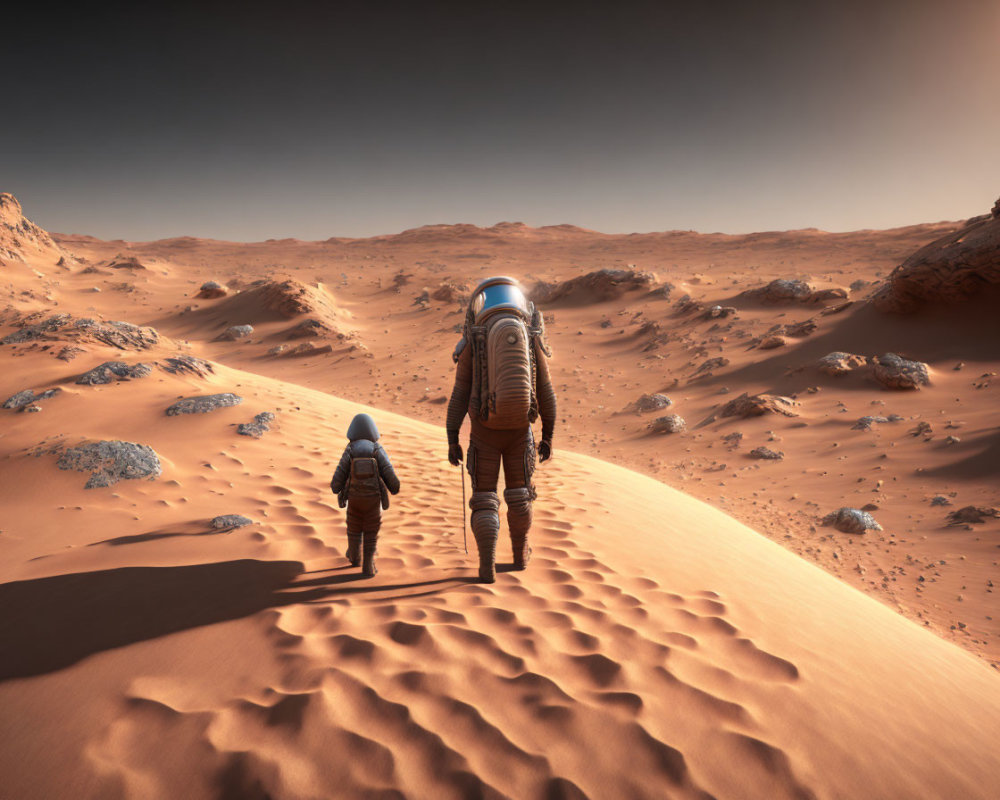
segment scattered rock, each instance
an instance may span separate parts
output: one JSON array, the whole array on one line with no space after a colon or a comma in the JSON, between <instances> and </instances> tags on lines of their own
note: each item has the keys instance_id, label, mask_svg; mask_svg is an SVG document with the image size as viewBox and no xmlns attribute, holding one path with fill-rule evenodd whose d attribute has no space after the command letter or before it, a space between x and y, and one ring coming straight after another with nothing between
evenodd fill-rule
<instances>
[{"instance_id":1,"label":"scattered rock","mask_svg":"<svg viewBox=\"0 0 1000 800\"><path fill-rule=\"evenodd\" d=\"M228 294L228 288L216 281L207 281L201 285L199 292L197 297L204 299L215 299L223 297Z\"/></svg>"},{"instance_id":2,"label":"scattered rock","mask_svg":"<svg viewBox=\"0 0 1000 800\"><path fill-rule=\"evenodd\" d=\"M694 372L688 380L689 382L704 378L708 378L713 376L713 370L727 366L731 361L725 357L714 357L703 362Z\"/></svg>"},{"instance_id":3,"label":"scattered rock","mask_svg":"<svg viewBox=\"0 0 1000 800\"><path fill-rule=\"evenodd\" d=\"M940 238L916 251L891 273L886 282L873 295L871 301L880 311L902 313L913 312L925 305L946 305L958 303L982 294L984 290L1000 285L1000 218L990 215L983 215L969 220L965 226Z\"/></svg>"},{"instance_id":4,"label":"scattered rock","mask_svg":"<svg viewBox=\"0 0 1000 800\"><path fill-rule=\"evenodd\" d=\"M919 437L923 435L933 435L933 430L931 424L926 421L919 421L915 428L910 431L910 434L915 437Z\"/></svg>"},{"instance_id":5,"label":"scattered rock","mask_svg":"<svg viewBox=\"0 0 1000 800\"><path fill-rule=\"evenodd\" d=\"M253 524L252 520L242 515L234 514L216 516L211 521L212 528L224 530L235 529Z\"/></svg>"},{"instance_id":6,"label":"scattered rock","mask_svg":"<svg viewBox=\"0 0 1000 800\"><path fill-rule=\"evenodd\" d=\"M67 345L60 349L59 353L56 355L56 359L68 362L72 360L79 355L87 351L84 348L70 345Z\"/></svg>"},{"instance_id":7,"label":"scattered rock","mask_svg":"<svg viewBox=\"0 0 1000 800\"><path fill-rule=\"evenodd\" d=\"M867 512L859 509L843 507L825 516L821 524L825 526L831 526L843 532L864 534L867 530L882 530L882 526Z\"/></svg>"},{"instance_id":8,"label":"scattered rock","mask_svg":"<svg viewBox=\"0 0 1000 800\"><path fill-rule=\"evenodd\" d=\"M86 489L108 487L121 480L146 478L152 480L159 476L162 470L159 458L155 451L147 445L121 441L99 441L68 448L60 455L57 465L60 469L92 473L85 486Z\"/></svg>"},{"instance_id":9,"label":"scattered rock","mask_svg":"<svg viewBox=\"0 0 1000 800\"><path fill-rule=\"evenodd\" d=\"M3 403L2 408L7 409L22 410L41 400L46 400L59 394L63 391L60 388L56 387L44 391L36 395L32 390L23 390L10 397Z\"/></svg>"},{"instance_id":10,"label":"scattered rock","mask_svg":"<svg viewBox=\"0 0 1000 800\"><path fill-rule=\"evenodd\" d=\"M743 417L760 416L769 413L776 413L791 417L799 416L794 409L800 405L797 401L787 397L767 394L751 395L745 393L726 404L719 413L722 417L733 416Z\"/></svg>"},{"instance_id":11,"label":"scattered rock","mask_svg":"<svg viewBox=\"0 0 1000 800\"><path fill-rule=\"evenodd\" d=\"M333 352L333 346L328 344L320 346L310 342L304 342L292 348L285 348L276 353L286 357L297 357L326 354ZM271 348L270 352L278 349L276 348ZM354 349L358 348L357 343Z\"/></svg>"},{"instance_id":12,"label":"scattered rock","mask_svg":"<svg viewBox=\"0 0 1000 800\"><path fill-rule=\"evenodd\" d=\"M703 304L699 301L695 299L689 294L685 294L675 302L675 307L680 315L700 310L703 308Z\"/></svg>"},{"instance_id":13,"label":"scattered rock","mask_svg":"<svg viewBox=\"0 0 1000 800\"><path fill-rule=\"evenodd\" d=\"M230 326L221 335L217 337L216 341L233 341L248 337L253 333L254 329L252 325L246 324Z\"/></svg>"},{"instance_id":14,"label":"scattered rock","mask_svg":"<svg viewBox=\"0 0 1000 800\"><path fill-rule=\"evenodd\" d=\"M465 304L468 301L470 293L470 287L466 284L460 284L448 281L442 281L440 284L430 295L433 299L444 302Z\"/></svg>"},{"instance_id":15,"label":"scattered rock","mask_svg":"<svg viewBox=\"0 0 1000 800\"><path fill-rule=\"evenodd\" d=\"M947 497L943 495L937 495L932 497L930 502L931 506L948 506L952 505L951 500Z\"/></svg>"},{"instance_id":16,"label":"scattered rock","mask_svg":"<svg viewBox=\"0 0 1000 800\"><path fill-rule=\"evenodd\" d=\"M165 413L169 416L203 413L207 413L221 408L234 406L242 403L243 397L230 393L217 394L187 398L178 401L167 408Z\"/></svg>"},{"instance_id":17,"label":"scattered rock","mask_svg":"<svg viewBox=\"0 0 1000 800\"><path fill-rule=\"evenodd\" d=\"M880 508L877 504L869 502L861 507L861 511L870 512L878 510Z\"/></svg>"},{"instance_id":18,"label":"scattered rock","mask_svg":"<svg viewBox=\"0 0 1000 800\"><path fill-rule=\"evenodd\" d=\"M753 449L749 452L749 456L757 459L774 460L782 460L784 457L784 452L773 450L767 447L762 446Z\"/></svg>"},{"instance_id":19,"label":"scattered rock","mask_svg":"<svg viewBox=\"0 0 1000 800\"><path fill-rule=\"evenodd\" d=\"M1000 509L989 507L978 507L970 505L949 513L947 517L950 525L973 524L984 523L987 518L1000 518Z\"/></svg>"},{"instance_id":20,"label":"scattered rock","mask_svg":"<svg viewBox=\"0 0 1000 800\"><path fill-rule=\"evenodd\" d=\"M787 343L786 339L781 336L775 336L777 335L764 338L760 343L758 347L762 350L769 350L778 348L786 345Z\"/></svg>"},{"instance_id":21,"label":"scattered rock","mask_svg":"<svg viewBox=\"0 0 1000 800\"><path fill-rule=\"evenodd\" d=\"M261 412L255 416L251 423L240 423L237 427L237 434L257 438L261 438L265 432L270 431L270 424L275 418L275 414L271 412Z\"/></svg>"},{"instance_id":22,"label":"scattered rock","mask_svg":"<svg viewBox=\"0 0 1000 800\"><path fill-rule=\"evenodd\" d=\"M676 433L684 431L686 428L685 420L680 416L676 414L671 414L654 420L648 425L649 429L657 433Z\"/></svg>"},{"instance_id":23,"label":"scattered rock","mask_svg":"<svg viewBox=\"0 0 1000 800\"><path fill-rule=\"evenodd\" d=\"M734 448L738 447L741 443L743 438L742 432L733 432L722 437L722 441L729 447Z\"/></svg>"},{"instance_id":24,"label":"scattered rock","mask_svg":"<svg viewBox=\"0 0 1000 800\"><path fill-rule=\"evenodd\" d=\"M111 269L142 270L147 270L147 266L140 262L138 258L134 256L127 256L119 254L101 266Z\"/></svg>"},{"instance_id":25,"label":"scattered rock","mask_svg":"<svg viewBox=\"0 0 1000 800\"><path fill-rule=\"evenodd\" d=\"M659 393L653 394L643 394L635 401L632 407L635 411L642 413L651 411L660 410L672 405L672 400L666 395Z\"/></svg>"},{"instance_id":26,"label":"scattered rock","mask_svg":"<svg viewBox=\"0 0 1000 800\"><path fill-rule=\"evenodd\" d=\"M847 298L849 292L845 289L840 287L833 287L814 291L807 300L812 303L819 303L828 302L834 300L842 300Z\"/></svg>"},{"instance_id":27,"label":"scattered rock","mask_svg":"<svg viewBox=\"0 0 1000 800\"><path fill-rule=\"evenodd\" d=\"M158 364L162 369L171 374L190 374L199 377L206 377L214 372L214 368L211 363L200 358L188 355L178 355L180 356L169 357Z\"/></svg>"},{"instance_id":28,"label":"scattered rock","mask_svg":"<svg viewBox=\"0 0 1000 800\"><path fill-rule=\"evenodd\" d=\"M952 435L948 435L944 440L945 445L952 445L960 443L961 439L959 437Z\"/></svg>"},{"instance_id":29,"label":"scattered rock","mask_svg":"<svg viewBox=\"0 0 1000 800\"><path fill-rule=\"evenodd\" d=\"M126 380L142 378L152 374L152 364L140 363L131 366L122 361L107 361L80 375L74 383L81 385L97 385L108 384L115 380Z\"/></svg>"},{"instance_id":30,"label":"scattered rock","mask_svg":"<svg viewBox=\"0 0 1000 800\"><path fill-rule=\"evenodd\" d=\"M722 318L726 318L735 315L737 311L736 307L732 307L717 305L713 305L705 311L703 316L707 319Z\"/></svg>"},{"instance_id":31,"label":"scattered rock","mask_svg":"<svg viewBox=\"0 0 1000 800\"><path fill-rule=\"evenodd\" d=\"M746 291L744 295L769 303L798 302L806 301L813 295L813 287L803 280L777 279L763 287Z\"/></svg>"},{"instance_id":32,"label":"scattered rock","mask_svg":"<svg viewBox=\"0 0 1000 800\"><path fill-rule=\"evenodd\" d=\"M856 292L861 290L865 288L871 284L871 282L863 279L859 279L852 282L849 287L852 292Z\"/></svg>"},{"instance_id":33,"label":"scattered rock","mask_svg":"<svg viewBox=\"0 0 1000 800\"><path fill-rule=\"evenodd\" d=\"M873 425L887 423L890 421L888 417L868 415L860 418L852 427L853 430L871 430Z\"/></svg>"},{"instance_id":34,"label":"scattered rock","mask_svg":"<svg viewBox=\"0 0 1000 800\"><path fill-rule=\"evenodd\" d=\"M844 352L834 351L819 359L818 367L821 372L833 376L838 376L846 374L850 372L854 369L865 365L868 361L862 356Z\"/></svg>"},{"instance_id":35,"label":"scattered rock","mask_svg":"<svg viewBox=\"0 0 1000 800\"><path fill-rule=\"evenodd\" d=\"M922 362L907 360L893 353L889 353L874 359L873 366L873 375L877 381L887 388L896 389L917 389L923 385L928 385L930 381L928 365Z\"/></svg>"}]
</instances>

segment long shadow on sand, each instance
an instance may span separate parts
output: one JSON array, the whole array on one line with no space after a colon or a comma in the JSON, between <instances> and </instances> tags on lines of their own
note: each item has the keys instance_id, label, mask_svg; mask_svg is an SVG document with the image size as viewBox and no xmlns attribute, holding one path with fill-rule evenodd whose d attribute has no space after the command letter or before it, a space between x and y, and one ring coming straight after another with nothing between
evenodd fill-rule
<instances>
[{"instance_id":1,"label":"long shadow on sand","mask_svg":"<svg viewBox=\"0 0 1000 800\"><path fill-rule=\"evenodd\" d=\"M265 609L309 599L298 593L281 593L305 569L303 564L292 561L241 560L217 563L174 567L131 567L12 582L0 585L0 681L37 675L64 668L92 654L195 627L244 617Z\"/></svg>"}]
</instances>

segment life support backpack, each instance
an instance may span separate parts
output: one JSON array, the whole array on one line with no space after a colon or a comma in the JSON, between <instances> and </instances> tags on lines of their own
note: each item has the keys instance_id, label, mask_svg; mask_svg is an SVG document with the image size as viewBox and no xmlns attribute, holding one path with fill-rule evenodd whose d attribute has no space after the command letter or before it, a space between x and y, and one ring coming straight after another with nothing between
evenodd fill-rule
<instances>
[{"instance_id":1,"label":"life support backpack","mask_svg":"<svg viewBox=\"0 0 1000 800\"><path fill-rule=\"evenodd\" d=\"M470 414L475 413L486 428L501 430L521 428L537 420L536 374L538 354L550 355L543 338L544 328L541 312L531 306L531 325L517 312L499 312L490 316L480 325L476 325L471 309L466 319L465 332L466 346L472 346L472 390L470 400Z\"/></svg>"},{"instance_id":2,"label":"life support backpack","mask_svg":"<svg viewBox=\"0 0 1000 800\"><path fill-rule=\"evenodd\" d=\"M348 498L367 497L376 497L381 495L381 479L378 464L374 457L352 457Z\"/></svg>"}]
</instances>

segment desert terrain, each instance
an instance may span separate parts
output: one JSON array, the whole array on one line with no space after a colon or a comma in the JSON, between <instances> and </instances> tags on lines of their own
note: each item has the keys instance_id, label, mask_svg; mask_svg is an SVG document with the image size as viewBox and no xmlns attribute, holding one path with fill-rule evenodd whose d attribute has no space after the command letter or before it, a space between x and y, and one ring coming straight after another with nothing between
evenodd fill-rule
<instances>
[{"instance_id":1,"label":"desert terrain","mask_svg":"<svg viewBox=\"0 0 1000 800\"><path fill-rule=\"evenodd\" d=\"M435 225L373 238L240 243L188 238L135 242L45 231L8 194L0 199L0 490L0 797L305 797L716 798L994 797L1000 794L1000 759L995 746L1000 700L1000 622L993 584L1000 580L1000 439L995 378L1000 367L1000 214L881 231L606 234L574 227ZM544 313L559 404L553 460L538 467L532 564L487 586L475 583L475 545L463 553L462 473L447 464L444 416L466 301L477 280L496 273L517 276ZM383 518L378 576L366 581L347 565L344 517L327 485L353 414L373 414L404 487ZM200 414L185 399L224 395Z\"/></svg>"}]
</instances>

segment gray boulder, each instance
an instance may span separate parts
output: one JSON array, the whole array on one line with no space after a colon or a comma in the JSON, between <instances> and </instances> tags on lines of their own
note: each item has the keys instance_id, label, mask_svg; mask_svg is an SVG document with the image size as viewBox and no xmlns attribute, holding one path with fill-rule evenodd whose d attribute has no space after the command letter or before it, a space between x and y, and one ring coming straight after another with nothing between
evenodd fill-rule
<instances>
[{"instance_id":1,"label":"gray boulder","mask_svg":"<svg viewBox=\"0 0 1000 800\"><path fill-rule=\"evenodd\" d=\"M226 296L229 293L227 287L216 281L207 281L201 285L199 292L197 296L204 299L214 299Z\"/></svg>"},{"instance_id":2,"label":"gray boulder","mask_svg":"<svg viewBox=\"0 0 1000 800\"><path fill-rule=\"evenodd\" d=\"M649 429L657 433L676 433L684 431L686 428L685 420L679 415L675 414L671 414L652 421L649 425Z\"/></svg>"},{"instance_id":3,"label":"gray boulder","mask_svg":"<svg viewBox=\"0 0 1000 800\"><path fill-rule=\"evenodd\" d=\"M166 415L171 416L211 412L220 408L234 406L242 403L243 398L230 392L218 394L192 397L179 400L166 409Z\"/></svg>"},{"instance_id":4,"label":"gray boulder","mask_svg":"<svg viewBox=\"0 0 1000 800\"><path fill-rule=\"evenodd\" d=\"M877 381L887 388L896 389L917 389L921 386L930 384L930 378L928 365L922 362L907 360L891 352L874 359L872 374Z\"/></svg>"},{"instance_id":5,"label":"gray boulder","mask_svg":"<svg viewBox=\"0 0 1000 800\"><path fill-rule=\"evenodd\" d=\"M256 438L261 438L264 433L270 430L270 424L275 418L275 414L271 412L263 412L256 415L251 423L240 423L237 427L237 434Z\"/></svg>"},{"instance_id":6,"label":"gray boulder","mask_svg":"<svg viewBox=\"0 0 1000 800\"><path fill-rule=\"evenodd\" d=\"M867 512L859 509L843 507L823 518L822 522L823 526L831 526L843 532L864 534L867 530L882 530L882 526Z\"/></svg>"},{"instance_id":7,"label":"gray boulder","mask_svg":"<svg viewBox=\"0 0 1000 800\"><path fill-rule=\"evenodd\" d=\"M653 394L643 394L635 401L634 406L635 410L639 412L645 412L659 410L672 405L672 400L666 395L659 393Z\"/></svg>"},{"instance_id":8,"label":"gray boulder","mask_svg":"<svg viewBox=\"0 0 1000 800\"><path fill-rule=\"evenodd\" d=\"M85 485L86 489L106 487L125 479L154 479L160 475L162 470L158 456L154 450L148 446L131 442L115 441L99 441L68 448L61 455L57 463L60 469L90 472L91 476Z\"/></svg>"},{"instance_id":9,"label":"gray boulder","mask_svg":"<svg viewBox=\"0 0 1000 800\"><path fill-rule=\"evenodd\" d=\"M99 385L108 384L115 380L126 380L146 377L152 373L152 364L139 363L131 366L122 361L109 361L103 363L79 376L75 383L81 385Z\"/></svg>"},{"instance_id":10,"label":"gray boulder","mask_svg":"<svg viewBox=\"0 0 1000 800\"><path fill-rule=\"evenodd\" d=\"M749 452L749 456L757 459L772 460L782 460L784 457L784 453L780 451L776 451L766 447L762 446L753 449Z\"/></svg>"},{"instance_id":11,"label":"gray boulder","mask_svg":"<svg viewBox=\"0 0 1000 800\"><path fill-rule=\"evenodd\" d=\"M221 515L216 517L211 520L211 526L216 529L233 529L253 524L252 520L242 515L233 514Z\"/></svg>"},{"instance_id":12,"label":"gray boulder","mask_svg":"<svg viewBox=\"0 0 1000 800\"><path fill-rule=\"evenodd\" d=\"M199 377L205 377L214 372L214 368L211 363L197 357L188 355L179 355L181 356L170 357L159 363L160 367L167 372L173 374L190 374Z\"/></svg>"},{"instance_id":13,"label":"gray boulder","mask_svg":"<svg viewBox=\"0 0 1000 800\"><path fill-rule=\"evenodd\" d=\"M248 324L236 325L230 327L218 337L218 341L233 341L245 338L249 336L253 333L253 326Z\"/></svg>"},{"instance_id":14,"label":"gray boulder","mask_svg":"<svg viewBox=\"0 0 1000 800\"><path fill-rule=\"evenodd\" d=\"M821 372L833 376L838 376L846 374L858 367L864 366L868 361L862 356L844 352L834 351L819 359L818 367Z\"/></svg>"},{"instance_id":15,"label":"gray boulder","mask_svg":"<svg viewBox=\"0 0 1000 800\"><path fill-rule=\"evenodd\" d=\"M890 422L889 418L882 416L876 416L868 415L860 418L851 428L855 430L871 430L875 424L881 424Z\"/></svg>"}]
</instances>

